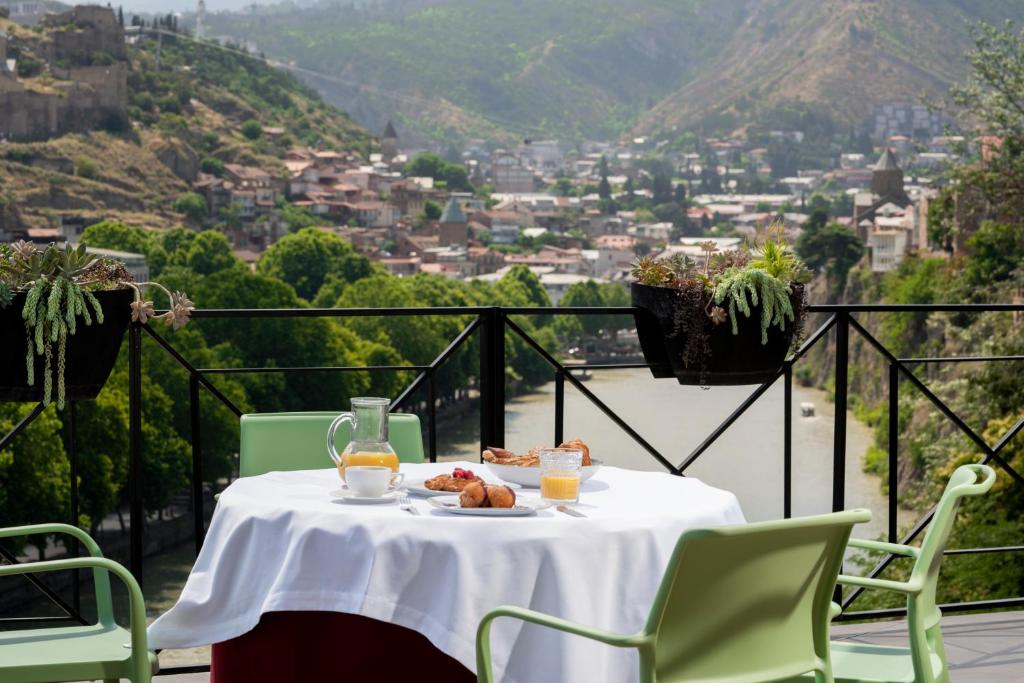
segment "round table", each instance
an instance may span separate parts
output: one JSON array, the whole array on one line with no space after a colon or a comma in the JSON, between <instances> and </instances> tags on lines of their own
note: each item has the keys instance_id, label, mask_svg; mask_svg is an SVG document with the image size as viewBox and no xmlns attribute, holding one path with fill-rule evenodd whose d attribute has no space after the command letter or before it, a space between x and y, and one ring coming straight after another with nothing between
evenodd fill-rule
<instances>
[{"instance_id":1,"label":"round table","mask_svg":"<svg viewBox=\"0 0 1024 683\"><path fill-rule=\"evenodd\" d=\"M149 627L150 647L158 649L191 647L231 641L255 628L264 614L283 612L330 612L356 615L417 631L442 653L475 672L475 632L483 614L503 603L526 607L609 631L624 633L640 630L674 545L685 529L745 522L736 496L691 478L605 467L581 487L580 519L548 508L531 517L499 518L456 516L434 509L423 499L412 498L421 515L415 516L394 505L355 505L329 495L341 485L335 470L276 472L235 481L222 493L201 552L176 604ZM518 683L537 681L630 681L636 678L636 654L512 620L499 619L491 631L496 680ZM320 653L343 673L346 659L368 657L387 672L388 659L358 646L359 628L349 641ZM483 464L466 463L402 464L408 483L462 466L494 482ZM393 638L387 649L399 658L404 648L397 635L384 629L364 629L368 638ZM538 496L537 491L523 490L521 496Z\"/></svg>"}]
</instances>

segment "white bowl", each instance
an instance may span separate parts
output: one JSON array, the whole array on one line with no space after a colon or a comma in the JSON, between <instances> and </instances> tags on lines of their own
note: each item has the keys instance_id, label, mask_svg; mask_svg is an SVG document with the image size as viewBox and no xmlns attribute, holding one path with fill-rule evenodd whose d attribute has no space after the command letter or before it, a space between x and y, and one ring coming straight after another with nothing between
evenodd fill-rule
<instances>
[{"instance_id":1,"label":"white bowl","mask_svg":"<svg viewBox=\"0 0 1024 683\"><path fill-rule=\"evenodd\" d=\"M518 484L524 487L535 488L540 488L541 468L537 466L529 467L484 462L490 472L504 481ZM585 482L594 475L601 465L600 461L592 459L592 465L581 467L581 482Z\"/></svg>"}]
</instances>

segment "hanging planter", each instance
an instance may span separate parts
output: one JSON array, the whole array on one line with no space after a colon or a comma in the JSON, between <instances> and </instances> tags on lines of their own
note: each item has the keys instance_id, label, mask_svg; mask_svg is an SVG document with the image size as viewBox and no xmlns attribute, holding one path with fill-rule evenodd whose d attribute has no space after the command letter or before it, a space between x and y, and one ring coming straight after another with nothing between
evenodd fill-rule
<instances>
[{"instance_id":1,"label":"hanging planter","mask_svg":"<svg viewBox=\"0 0 1024 683\"><path fill-rule=\"evenodd\" d=\"M88 254L85 247L58 249L53 243L42 250L27 242L20 241L12 245L0 245L0 360L0 400L55 402L62 408L66 401L95 398L103 387L115 362L129 319L145 322L150 318L160 317L176 329L188 322L192 304L182 293L169 293L172 309L155 317L152 302L143 300L140 287L147 282L136 285L122 263Z\"/></svg>"},{"instance_id":2,"label":"hanging planter","mask_svg":"<svg viewBox=\"0 0 1024 683\"><path fill-rule=\"evenodd\" d=\"M70 400L92 399L96 397L106 382L116 360L130 317L130 305L134 297L133 289L127 288L94 292L102 313L103 322L98 322L95 315L91 325L79 325L74 335L66 342L64 366L65 399ZM41 356L29 350L25 324L22 315L27 294L21 293L13 297L10 305L0 310L0 346L4 351L0 359L0 401L33 402L43 401L46 371L45 353ZM30 353L33 360L33 383L29 386L27 360ZM55 393L52 389L54 363L51 355L51 398Z\"/></svg>"},{"instance_id":3,"label":"hanging planter","mask_svg":"<svg viewBox=\"0 0 1024 683\"><path fill-rule=\"evenodd\" d=\"M768 237L753 253L743 250L719 254L713 241L701 244L705 253L703 266L682 254L666 259L639 258L634 265L631 291L638 336L646 362L655 378L675 377L680 384L708 386L758 384L775 379L802 328L805 314L804 284L811 274L778 238Z\"/></svg>"}]
</instances>

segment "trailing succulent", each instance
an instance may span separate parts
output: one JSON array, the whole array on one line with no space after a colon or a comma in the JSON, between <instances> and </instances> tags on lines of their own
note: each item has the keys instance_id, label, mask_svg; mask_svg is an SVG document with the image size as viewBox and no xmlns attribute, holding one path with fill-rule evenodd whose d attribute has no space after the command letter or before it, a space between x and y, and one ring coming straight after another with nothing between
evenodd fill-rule
<instances>
[{"instance_id":1,"label":"trailing succulent","mask_svg":"<svg viewBox=\"0 0 1024 683\"><path fill-rule=\"evenodd\" d=\"M810 280L812 274L783 241L781 225L773 225L755 240L755 247L720 253L712 240L701 244L704 255L702 264L679 252L667 258L642 257L633 262L632 275L638 283L676 290L677 298L673 318L673 336L681 335L684 341L683 360L686 365L700 367L703 376L711 355L711 333L715 327L730 321L732 334L739 334L739 316L750 317L760 307L761 344L768 344L768 330L775 325L781 331L792 325L794 344L798 344L801 336L805 303L804 284Z\"/></svg>"},{"instance_id":2,"label":"trailing succulent","mask_svg":"<svg viewBox=\"0 0 1024 683\"><path fill-rule=\"evenodd\" d=\"M75 335L80 320L85 326L104 323L104 312L94 292L129 287L135 292L130 311L133 319L144 324L149 318L162 319L175 330L187 324L193 305L182 292L171 293L156 283L136 283L122 262L87 253L85 246L59 248L52 243L41 249L23 240L10 245L0 243L0 308L8 308L15 300L15 296L24 294L21 316L26 329L26 366L28 386L35 386L35 355L43 358L43 403L49 405L55 398L59 408L65 404L65 365L68 340ZM171 303L171 309L156 316L152 301L144 300L141 288L152 284L166 293Z\"/></svg>"}]
</instances>

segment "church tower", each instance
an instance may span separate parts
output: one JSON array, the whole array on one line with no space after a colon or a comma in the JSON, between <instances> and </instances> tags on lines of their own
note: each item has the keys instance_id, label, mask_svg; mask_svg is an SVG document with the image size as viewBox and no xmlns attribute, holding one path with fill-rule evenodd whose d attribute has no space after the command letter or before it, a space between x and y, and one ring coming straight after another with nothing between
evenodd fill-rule
<instances>
[{"instance_id":1,"label":"church tower","mask_svg":"<svg viewBox=\"0 0 1024 683\"><path fill-rule=\"evenodd\" d=\"M381 140L381 151L382 157L385 162L389 162L395 158L398 154L398 136L390 120L389 120Z\"/></svg>"},{"instance_id":2,"label":"church tower","mask_svg":"<svg viewBox=\"0 0 1024 683\"><path fill-rule=\"evenodd\" d=\"M440 218L439 225L439 246L446 247L456 246L463 247L467 246L468 240L468 220L457 199L454 195L449 200Z\"/></svg>"},{"instance_id":3,"label":"church tower","mask_svg":"<svg viewBox=\"0 0 1024 683\"><path fill-rule=\"evenodd\" d=\"M889 198L898 205L905 206L909 201L904 189L904 175L891 148L887 147L873 169L871 184L871 192L881 199Z\"/></svg>"}]
</instances>

